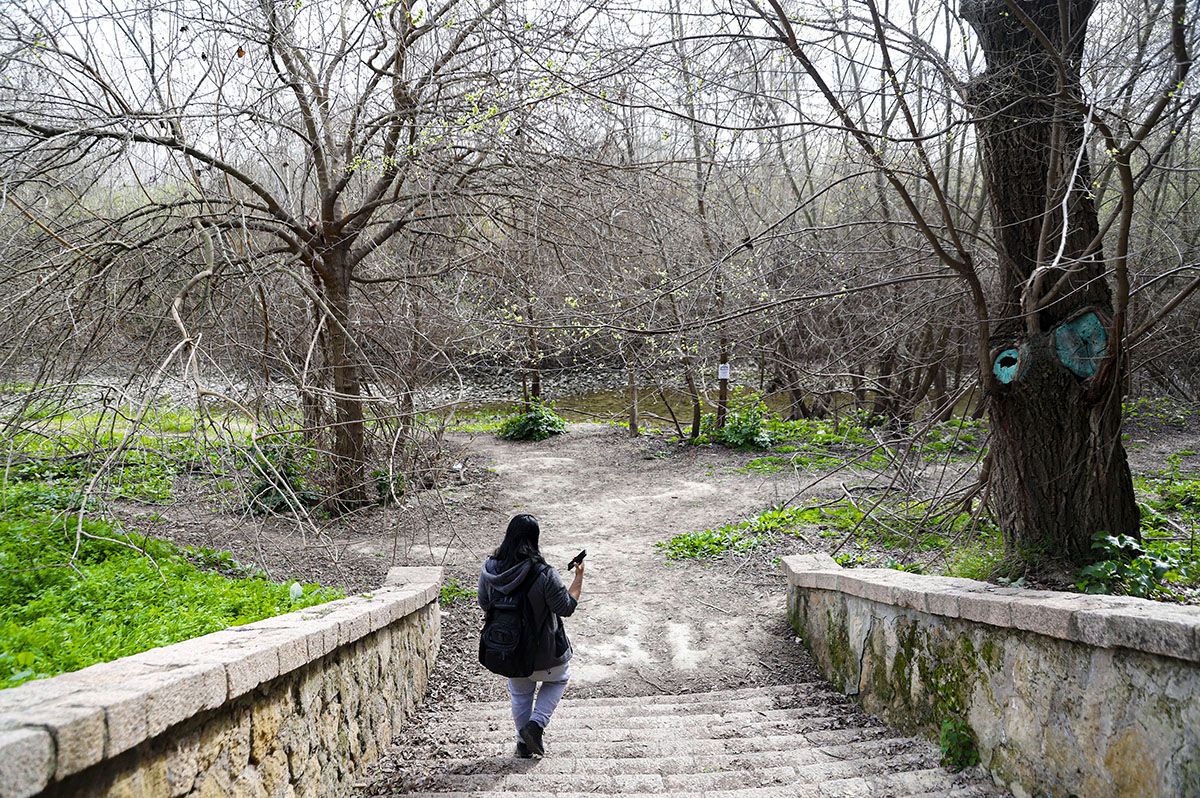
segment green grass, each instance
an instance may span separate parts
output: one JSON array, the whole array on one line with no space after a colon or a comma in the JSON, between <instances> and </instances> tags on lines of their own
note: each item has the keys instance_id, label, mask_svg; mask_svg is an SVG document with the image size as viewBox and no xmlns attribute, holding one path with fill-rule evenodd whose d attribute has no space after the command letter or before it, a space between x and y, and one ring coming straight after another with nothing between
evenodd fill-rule
<instances>
[{"instance_id":1,"label":"green grass","mask_svg":"<svg viewBox=\"0 0 1200 798\"><path fill-rule=\"evenodd\" d=\"M983 581L987 581L993 578L1004 561L1004 546L1002 538L996 529L989 529L976 538L955 547L947 554L942 571L944 575Z\"/></svg>"},{"instance_id":2,"label":"green grass","mask_svg":"<svg viewBox=\"0 0 1200 798\"><path fill-rule=\"evenodd\" d=\"M987 439L988 429L986 421L961 417L933 425L920 443L920 449L925 458L931 460L955 457L975 456L981 451Z\"/></svg>"},{"instance_id":3,"label":"green grass","mask_svg":"<svg viewBox=\"0 0 1200 798\"><path fill-rule=\"evenodd\" d=\"M1185 429L1197 415L1197 409L1168 397L1141 397L1126 401L1123 405L1123 416L1126 423L1136 426L1147 431L1159 431L1169 429Z\"/></svg>"},{"instance_id":4,"label":"green grass","mask_svg":"<svg viewBox=\"0 0 1200 798\"><path fill-rule=\"evenodd\" d=\"M116 542L84 538L72 563L79 493L68 486L33 482L6 486L0 492L0 688L72 670L342 597L340 592L305 584L301 598L291 599L289 585L270 582L258 570L237 564L229 555L201 550L186 550L166 541L127 534L110 522L87 514L82 525L86 534L109 538ZM242 574L251 578L231 578L224 573Z\"/></svg>"},{"instance_id":5,"label":"green grass","mask_svg":"<svg viewBox=\"0 0 1200 798\"><path fill-rule=\"evenodd\" d=\"M477 597L477 590L463 585L453 578L448 578L441 588L439 600L443 606L449 606L461 601L475 601Z\"/></svg>"},{"instance_id":6,"label":"green grass","mask_svg":"<svg viewBox=\"0 0 1200 798\"><path fill-rule=\"evenodd\" d=\"M842 565L886 567L912 571L921 567L910 560L898 560L895 555L902 552L932 553L945 550L955 541L968 541L957 545L949 560L957 575L984 578L1003 552L998 531L987 521L975 522L968 513L950 514L930 512L927 504L914 501L892 502L867 515L849 502L841 501L824 506L772 508L756 516L709 529L682 533L655 545L670 560L715 560L730 552L743 553L775 546L797 537L821 537L839 541L842 545L838 557Z\"/></svg>"},{"instance_id":7,"label":"green grass","mask_svg":"<svg viewBox=\"0 0 1200 798\"><path fill-rule=\"evenodd\" d=\"M456 412L453 418L447 425L447 430L466 433L481 433L498 434L506 419L507 414L482 410L476 411Z\"/></svg>"}]
</instances>

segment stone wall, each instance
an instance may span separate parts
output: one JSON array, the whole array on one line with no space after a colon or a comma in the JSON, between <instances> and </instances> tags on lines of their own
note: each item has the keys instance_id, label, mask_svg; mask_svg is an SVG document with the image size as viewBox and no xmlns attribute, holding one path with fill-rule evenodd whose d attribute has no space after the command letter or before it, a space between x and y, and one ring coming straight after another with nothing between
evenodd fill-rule
<instances>
[{"instance_id":1,"label":"stone wall","mask_svg":"<svg viewBox=\"0 0 1200 798\"><path fill-rule=\"evenodd\" d=\"M423 697L440 642L438 597L441 569L392 568L384 586L375 592L314 607L0 692L0 798L35 796L339 796L348 794L359 771L378 757Z\"/></svg>"},{"instance_id":2,"label":"stone wall","mask_svg":"<svg viewBox=\"0 0 1200 798\"><path fill-rule=\"evenodd\" d=\"M973 735L982 764L1018 796L1200 796L1200 609L1130 598L1002 588L971 580L915 575L887 569L842 569L826 554L785 557L791 622L826 675L845 693L857 696L864 709L905 730L937 738L945 722Z\"/></svg>"}]
</instances>

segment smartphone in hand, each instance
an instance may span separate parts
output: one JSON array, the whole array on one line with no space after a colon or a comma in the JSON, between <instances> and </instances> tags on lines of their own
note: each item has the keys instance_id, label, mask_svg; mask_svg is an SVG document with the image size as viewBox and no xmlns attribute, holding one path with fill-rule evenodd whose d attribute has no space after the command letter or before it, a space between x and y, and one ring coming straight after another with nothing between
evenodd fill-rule
<instances>
[{"instance_id":1,"label":"smartphone in hand","mask_svg":"<svg viewBox=\"0 0 1200 798\"><path fill-rule=\"evenodd\" d=\"M573 558L567 566L567 570L571 570L575 568L577 564L581 564L586 556L586 548Z\"/></svg>"}]
</instances>

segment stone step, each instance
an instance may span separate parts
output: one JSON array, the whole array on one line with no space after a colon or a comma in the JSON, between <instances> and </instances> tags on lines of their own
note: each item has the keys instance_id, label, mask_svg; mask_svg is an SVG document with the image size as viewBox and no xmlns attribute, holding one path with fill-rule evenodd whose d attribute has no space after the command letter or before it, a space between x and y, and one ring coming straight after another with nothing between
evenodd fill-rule
<instances>
[{"instance_id":1,"label":"stone step","mask_svg":"<svg viewBox=\"0 0 1200 798\"><path fill-rule=\"evenodd\" d=\"M605 798L936 798L994 798L1006 794L989 785L960 783L957 777L940 768L920 768L870 776L857 776L826 778L817 783L794 783L749 787L744 785L730 789L691 790L667 789L655 791L630 791L607 793ZM417 798L565 798L594 798L596 792L579 792L576 784L564 783L559 791L540 790L527 786L504 789L493 788L465 791L424 791L399 794Z\"/></svg>"},{"instance_id":2,"label":"stone step","mask_svg":"<svg viewBox=\"0 0 1200 798\"><path fill-rule=\"evenodd\" d=\"M554 758L624 758L697 756L782 751L811 747L836 746L881 739L906 740L883 726L866 728L849 727L789 734L769 734L752 737L704 738L683 738L673 735L652 738L640 737L616 741L574 740L551 739L547 743ZM441 744L442 751L456 758L481 757L485 756L501 758L511 757L515 736L510 734L502 739L483 741Z\"/></svg>"},{"instance_id":3,"label":"stone step","mask_svg":"<svg viewBox=\"0 0 1200 798\"><path fill-rule=\"evenodd\" d=\"M696 693L564 700L546 732L547 757L537 760L519 760L513 755L514 733L508 701L470 703L429 719L430 758L410 760L396 771L409 774L411 792L394 793L422 798L652 798L909 798L943 796L982 798L1007 794L974 777L957 776L937 766L937 753L929 743L900 736L883 724L863 716L854 705L820 681Z\"/></svg>"},{"instance_id":4,"label":"stone step","mask_svg":"<svg viewBox=\"0 0 1200 798\"><path fill-rule=\"evenodd\" d=\"M594 716L646 716L666 714L710 712L714 709L734 707L749 709L768 709L810 702L817 697L826 697L838 701L844 700L842 696L825 685L813 683L769 688L758 688L676 695L656 695L621 698L573 699L568 696L563 702ZM465 718L488 717L495 714L508 712L510 704L506 701L499 702L475 702L461 705L454 710L455 716Z\"/></svg>"},{"instance_id":5,"label":"stone step","mask_svg":"<svg viewBox=\"0 0 1200 798\"><path fill-rule=\"evenodd\" d=\"M840 745L816 746L795 738L784 738L792 745L775 750L749 751L738 753L729 752L632 757L608 756L565 756L556 747L548 757L539 761L518 759L512 756L513 745L505 746L502 751L491 750L474 757L454 757L436 761L440 771L456 773L489 773L536 772L543 775L596 774L650 774L667 775L709 772L721 770L756 770L762 768L791 767L829 762L838 762L906 752L924 752L925 746L910 739L893 737L858 741Z\"/></svg>"},{"instance_id":6,"label":"stone step","mask_svg":"<svg viewBox=\"0 0 1200 798\"><path fill-rule=\"evenodd\" d=\"M565 731L592 730L597 732L611 729L632 730L745 725L809 720L844 716L847 711L841 707L832 707L822 704L781 709L766 709L746 711L734 708L721 712L640 716L593 716L576 706L564 702L555 712L547 731L559 734ZM513 729L511 713L506 709L503 713L471 719L452 716L446 720L445 728L483 735L500 730L510 733Z\"/></svg>"},{"instance_id":7,"label":"stone step","mask_svg":"<svg viewBox=\"0 0 1200 798\"><path fill-rule=\"evenodd\" d=\"M601 707L676 705L717 701L725 702L756 698L820 693L827 695L840 695L825 683L813 682L789 683L723 690L673 694L659 693L632 696L581 698L567 698L574 705L590 708ZM468 712L475 707L487 710L506 709L509 705L507 699L498 701L472 702L460 705L456 711Z\"/></svg>"},{"instance_id":8,"label":"stone step","mask_svg":"<svg viewBox=\"0 0 1200 798\"><path fill-rule=\"evenodd\" d=\"M533 769L520 773L465 773L443 772L422 781L419 786L423 792L477 793L494 791L551 794L565 790L583 794L663 793L672 792L696 794L716 790L731 790L765 786L788 787L809 784L820 784L829 780L861 778L862 773L888 774L893 771L914 770L924 773L945 773L939 769L931 769L930 753L922 752L856 758L844 761L761 768L678 774L622 774L594 773L565 775L539 772ZM917 787L926 791L939 785L924 782Z\"/></svg>"}]
</instances>

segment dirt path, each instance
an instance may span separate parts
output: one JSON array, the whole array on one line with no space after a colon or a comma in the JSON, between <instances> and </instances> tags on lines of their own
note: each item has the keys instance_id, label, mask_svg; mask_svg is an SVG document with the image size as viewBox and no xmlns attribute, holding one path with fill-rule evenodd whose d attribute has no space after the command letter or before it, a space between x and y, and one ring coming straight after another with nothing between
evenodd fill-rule
<instances>
[{"instance_id":1,"label":"dirt path","mask_svg":"<svg viewBox=\"0 0 1200 798\"><path fill-rule=\"evenodd\" d=\"M542 549L548 560L560 570L579 549L588 549L586 585L580 608L567 625L577 653L572 669L576 687L618 691L635 685L644 691L646 682L674 687L679 683L745 684L778 675L768 657L779 653L784 597L782 579L764 585L757 574L747 573L744 581L719 569L686 564L666 564L654 544L679 532L701 529L755 512L794 493L795 478L738 474L723 452L655 457L652 445L630 441L611 426L573 424L570 435L533 445L517 445L493 439L477 439L471 447L496 470L504 513L531 512L543 522Z\"/></svg>"},{"instance_id":2,"label":"dirt path","mask_svg":"<svg viewBox=\"0 0 1200 798\"><path fill-rule=\"evenodd\" d=\"M477 574L482 552L497 542L509 516L530 511L542 520L542 551L558 569L583 547L589 550L583 600L567 624L575 649L571 686L553 727L554 755L533 764L514 759L503 680L481 670L474 658L480 612L466 601L449 607L443 623L443 649L431 683L429 700L363 784L362 796L552 795L563 789L580 793L695 795L739 787L738 796L821 794L830 796L928 794L986 796L999 795L978 772L954 776L937 767L937 751L926 742L899 736L862 712L821 678L786 622L784 581L778 567L761 559L711 565L667 562L654 545L676 533L713 527L791 497L798 487L794 476L748 474L739 468L747 457L724 450L683 449L650 440L632 441L610 426L573 425L569 435L537 444L513 444L482 437L469 442L472 451L496 476L483 489L492 505L461 505L491 512L489 517L463 513L456 545L443 551L450 572L463 582ZM438 556L437 550L412 547L414 562Z\"/></svg>"}]
</instances>

